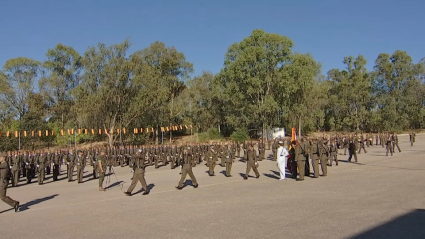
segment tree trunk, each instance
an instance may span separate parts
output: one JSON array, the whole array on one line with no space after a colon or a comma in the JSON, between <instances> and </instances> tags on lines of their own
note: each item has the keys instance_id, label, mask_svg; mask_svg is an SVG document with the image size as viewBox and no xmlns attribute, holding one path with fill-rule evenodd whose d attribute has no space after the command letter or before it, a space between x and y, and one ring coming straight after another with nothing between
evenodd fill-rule
<instances>
[{"instance_id":1,"label":"tree trunk","mask_svg":"<svg viewBox=\"0 0 425 239\"><path fill-rule=\"evenodd\" d=\"M300 138L301 137L302 121L300 116L299 118L299 125L298 134L298 138Z\"/></svg>"}]
</instances>

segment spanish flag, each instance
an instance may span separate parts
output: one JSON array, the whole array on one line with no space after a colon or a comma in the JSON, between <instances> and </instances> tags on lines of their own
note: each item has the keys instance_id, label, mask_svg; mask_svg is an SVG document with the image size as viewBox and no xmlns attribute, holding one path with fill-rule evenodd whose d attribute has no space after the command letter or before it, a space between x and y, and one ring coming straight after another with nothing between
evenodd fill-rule
<instances>
[{"instance_id":1,"label":"spanish flag","mask_svg":"<svg viewBox=\"0 0 425 239\"><path fill-rule=\"evenodd\" d=\"M74 129L72 127L71 132L72 136L74 133Z\"/></svg>"},{"instance_id":2,"label":"spanish flag","mask_svg":"<svg viewBox=\"0 0 425 239\"><path fill-rule=\"evenodd\" d=\"M100 128L99 130L99 135L103 134L102 133L102 130Z\"/></svg>"},{"instance_id":3,"label":"spanish flag","mask_svg":"<svg viewBox=\"0 0 425 239\"><path fill-rule=\"evenodd\" d=\"M31 137L34 137L34 131L31 131Z\"/></svg>"},{"instance_id":4,"label":"spanish flag","mask_svg":"<svg viewBox=\"0 0 425 239\"><path fill-rule=\"evenodd\" d=\"M52 136L54 136L54 130L52 130L51 134L52 132Z\"/></svg>"},{"instance_id":5,"label":"spanish flag","mask_svg":"<svg viewBox=\"0 0 425 239\"><path fill-rule=\"evenodd\" d=\"M88 133L88 129L85 129L84 131L87 136Z\"/></svg>"},{"instance_id":6,"label":"spanish flag","mask_svg":"<svg viewBox=\"0 0 425 239\"><path fill-rule=\"evenodd\" d=\"M123 128L123 133L126 134L126 128Z\"/></svg>"},{"instance_id":7,"label":"spanish flag","mask_svg":"<svg viewBox=\"0 0 425 239\"><path fill-rule=\"evenodd\" d=\"M67 129L67 130L68 135L72 134L71 133L70 129Z\"/></svg>"},{"instance_id":8,"label":"spanish flag","mask_svg":"<svg viewBox=\"0 0 425 239\"><path fill-rule=\"evenodd\" d=\"M164 127L161 127L161 132L164 132Z\"/></svg>"},{"instance_id":9,"label":"spanish flag","mask_svg":"<svg viewBox=\"0 0 425 239\"><path fill-rule=\"evenodd\" d=\"M166 131L168 132L169 131L169 127L166 127Z\"/></svg>"},{"instance_id":10,"label":"spanish flag","mask_svg":"<svg viewBox=\"0 0 425 239\"><path fill-rule=\"evenodd\" d=\"M80 136L81 132L81 129L78 129L78 133Z\"/></svg>"},{"instance_id":11,"label":"spanish flag","mask_svg":"<svg viewBox=\"0 0 425 239\"><path fill-rule=\"evenodd\" d=\"M62 137L64 134L64 130L62 128L61 131L60 130Z\"/></svg>"},{"instance_id":12,"label":"spanish flag","mask_svg":"<svg viewBox=\"0 0 425 239\"><path fill-rule=\"evenodd\" d=\"M42 132L39 130L38 134L40 138L42 136Z\"/></svg>"},{"instance_id":13,"label":"spanish flag","mask_svg":"<svg viewBox=\"0 0 425 239\"><path fill-rule=\"evenodd\" d=\"M18 131L15 131L15 138L18 138Z\"/></svg>"},{"instance_id":14,"label":"spanish flag","mask_svg":"<svg viewBox=\"0 0 425 239\"><path fill-rule=\"evenodd\" d=\"M9 137L10 136L10 132L8 130L6 133L6 137Z\"/></svg>"},{"instance_id":15,"label":"spanish flag","mask_svg":"<svg viewBox=\"0 0 425 239\"><path fill-rule=\"evenodd\" d=\"M143 133L143 128L140 128L140 133Z\"/></svg>"},{"instance_id":16,"label":"spanish flag","mask_svg":"<svg viewBox=\"0 0 425 239\"><path fill-rule=\"evenodd\" d=\"M27 137L27 131L24 131L24 137Z\"/></svg>"},{"instance_id":17,"label":"spanish flag","mask_svg":"<svg viewBox=\"0 0 425 239\"><path fill-rule=\"evenodd\" d=\"M95 134L95 130L93 129L91 129L92 136L93 135Z\"/></svg>"},{"instance_id":18,"label":"spanish flag","mask_svg":"<svg viewBox=\"0 0 425 239\"><path fill-rule=\"evenodd\" d=\"M134 128L133 132L134 134L138 134L138 128Z\"/></svg>"},{"instance_id":19,"label":"spanish flag","mask_svg":"<svg viewBox=\"0 0 425 239\"><path fill-rule=\"evenodd\" d=\"M47 137L48 136L49 136L48 130L45 131Z\"/></svg>"},{"instance_id":20,"label":"spanish flag","mask_svg":"<svg viewBox=\"0 0 425 239\"><path fill-rule=\"evenodd\" d=\"M154 128L151 128L151 132L154 132Z\"/></svg>"}]
</instances>

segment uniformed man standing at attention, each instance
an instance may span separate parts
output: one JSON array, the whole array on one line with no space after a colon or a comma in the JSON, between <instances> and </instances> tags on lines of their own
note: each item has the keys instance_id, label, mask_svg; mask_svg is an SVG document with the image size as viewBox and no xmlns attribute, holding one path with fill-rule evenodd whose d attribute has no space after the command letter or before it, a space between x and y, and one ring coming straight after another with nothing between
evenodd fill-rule
<instances>
[{"instance_id":1,"label":"uniformed man standing at attention","mask_svg":"<svg viewBox=\"0 0 425 239\"><path fill-rule=\"evenodd\" d=\"M195 188L199 187L196 179L192 171L192 157L191 152L190 152L185 148L181 157L181 161L180 163L182 166L182 171L181 178L177 186L175 187L179 190L183 189L183 184L185 180L187 175L191 178L194 189Z\"/></svg>"},{"instance_id":2,"label":"uniformed man standing at attention","mask_svg":"<svg viewBox=\"0 0 425 239\"><path fill-rule=\"evenodd\" d=\"M131 193L137 184L139 180L142 185L142 188L144 191L142 195L146 195L149 194L149 190L147 187L146 181L144 176L146 164L145 166L145 159L141 149L140 148L136 154L136 155L132 156L132 160L133 166L132 164L133 171L133 175L132 182L128 189L124 194L127 196L131 196Z\"/></svg>"},{"instance_id":3,"label":"uniformed man standing at attention","mask_svg":"<svg viewBox=\"0 0 425 239\"><path fill-rule=\"evenodd\" d=\"M78 183L82 183L83 179L83 175L84 165L85 158L83 157L83 153L80 149L76 158L77 170L77 179Z\"/></svg>"},{"instance_id":4,"label":"uniformed man standing at attention","mask_svg":"<svg viewBox=\"0 0 425 239\"><path fill-rule=\"evenodd\" d=\"M102 187L105 175L106 167L106 161L107 157L105 152L106 151L102 150L99 159L97 159L98 166L99 182L99 191L104 191L106 190Z\"/></svg>"},{"instance_id":5,"label":"uniformed man standing at attention","mask_svg":"<svg viewBox=\"0 0 425 239\"><path fill-rule=\"evenodd\" d=\"M9 166L5 159L6 155L4 153L0 153L0 199L15 209L15 212L17 212L19 208L19 202L14 200L7 196L6 195L7 188L8 184L7 177L9 173Z\"/></svg>"},{"instance_id":6,"label":"uniformed man standing at attention","mask_svg":"<svg viewBox=\"0 0 425 239\"><path fill-rule=\"evenodd\" d=\"M247 167L245 177L244 175L244 180L247 180L251 169L252 168L256 175L256 179L260 177L260 175L257 168L257 159L255 151L253 148L253 145L249 145L246 155L246 163Z\"/></svg>"},{"instance_id":7,"label":"uniformed man standing at attention","mask_svg":"<svg viewBox=\"0 0 425 239\"><path fill-rule=\"evenodd\" d=\"M38 184L40 185L44 184L45 170L45 168L47 160L47 155L43 150L38 160L38 165L37 163L38 171Z\"/></svg>"}]
</instances>

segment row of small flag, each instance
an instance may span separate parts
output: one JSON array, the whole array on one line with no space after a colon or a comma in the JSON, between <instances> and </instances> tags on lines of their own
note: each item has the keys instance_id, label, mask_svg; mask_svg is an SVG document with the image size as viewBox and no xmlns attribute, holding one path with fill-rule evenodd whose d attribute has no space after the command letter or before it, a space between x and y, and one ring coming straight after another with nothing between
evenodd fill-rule
<instances>
[{"instance_id":1,"label":"row of small flag","mask_svg":"<svg viewBox=\"0 0 425 239\"><path fill-rule=\"evenodd\" d=\"M75 131L74 129L69 129L65 130L61 129L60 132L60 136L69 135L74 135L76 132L78 135L83 134L89 135L89 129L79 129ZM188 125L178 125L180 126L160 127L161 132L177 131L185 129L192 128L192 125L186 126ZM133 131L134 134L143 133L153 133L155 128L134 128ZM90 133L94 136L97 132L100 136L102 133L107 134L113 134L114 130L103 129L94 130L96 129L91 129ZM38 132L38 137L47 136L52 136L56 135L54 130L49 131L49 130L42 131L40 129ZM30 137L28 136L34 137L36 132L37 131L23 131L23 137ZM122 129L117 129L114 131L118 134L122 133L126 134L128 129L124 128ZM14 132L7 131L5 135L7 137L11 137ZM14 131L15 138L19 138L19 131ZM2 136L2 132L0 130L0 137Z\"/></svg>"}]
</instances>

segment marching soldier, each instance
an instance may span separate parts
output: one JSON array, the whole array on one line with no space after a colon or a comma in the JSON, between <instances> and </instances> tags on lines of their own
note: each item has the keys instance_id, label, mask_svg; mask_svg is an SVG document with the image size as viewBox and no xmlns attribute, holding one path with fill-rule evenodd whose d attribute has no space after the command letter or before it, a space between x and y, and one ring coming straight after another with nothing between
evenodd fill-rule
<instances>
[{"instance_id":1,"label":"marching soldier","mask_svg":"<svg viewBox=\"0 0 425 239\"><path fill-rule=\"evenodd\" d=\"M188 174L192 181L192 183L194 188L197 188L199 186L194 175L192 171L192 161L193 159L191 153L186 149L184 149L183 152L180 164L182 165L182 173L181 178L177 186L175 187L179 190L183 189L183 184Z\"/></svg>"},{"instance_id":2,"label":"marching soldier","mask_svg":"<svg viewBox=\"0 0 425 239\"><path fill-rule=\"evenodd\" d=\"M386 143L386 156L388 156L388 152L390 152L391 156L393 156L393 152L394 148L393 148L391 136L388 135L387 139L385 145Z\"/></svg>"},{"instance_id":3,"label":"marching soldier","mask_svg":"<svg viewBox=\"0 0 425 239\"><path fill-rule=\"evenodd\" d=\"M247 165L246 173L244 177L244 180L247 180L251 169L252 168L256 175L256 179L260 177L257 167L258 164L256 155L255 150L254 150L252 145L249 145L249 147L246 155L246 167Z\"/></svg>"},{"instance_id":4,"label":"marching soldier","mask_svg":"<svg viewBox=\"0 0 425 239\"><path fill-rule=\"evenodd\" d=\"M338 162L337 157L338 153L338 149L334 141L331 141L331 143L329 149L330 154L329 161L329 166L332 166L333 162L334 160L336 164L336 166L338 166Z\"/></svg>"},{"instance_id":5,"label":"marching soldier","mask_svg":"<svg viewBox=\"0 0 425 239\"><path fill-rule=\"evenodd\" d=\"M7 177L9 173L9 166L6 160L6 156L4 153L0 153L0 198L1 200L9 205L14 208L15 212L17 212L19 208L19 202L14 200L7 196L6 195L7 188L8 184Z\"/></svg>"},{"instance_id":6,"label":"marching soldier","mask_svg":"<svg viewBox=\"0 0 425 239\"><path fill-rule=\"evenodd\" d=\"M218 160L218 153L215 149L213 145L211 145L210 149L207 153L206 155L207 165L209 168L209 176L215 176L215 174L214 169Z\"/></svg>"},{"instance_id":7,"label":"marching soldier","mask_svg":"<svg viewBox=\"0 0 425 239\"><path fill-rule=\"evenodd\" d=\"M395 152L395 147L397 147L398 151L401 152L400 148L398 144L398 138L397 134L393 133L392 135L393 145L393 152Z\"/></svg>"},{"instance_id":8,"label":"marching soldier","mask_svg":"<svg viewBox=\"0 0 425 239\"><path fill-rule=\"evenodd\" d=\"M131 193L137 184L139 180L142 185L142 188L144 191L142 195L147 195L149 194L149 190L147 187L146 181L144 176L146 164L145 166L145 159L143 155L142 154L142 150L138 150L136 154L137 155L132 156L132 161L133 165L131 165L133 169L133 173L132 182L128 189L124 194L127 196L131 196Z\"/></svg>"},{"instance_id":9,"label":"marching soldier","mask_svg":"<svg viewBox=\"0 0 425 239\"><path fill-rule=\"evenodd\" d=\"M415 138L416 136L414 132L412 132L409 134L410 138L411 148L415 142Z\"/></svg>"},{"instance_id":10,"label":"marching soldier","mask_svg":"<svg viewBox=\"0 0 425 239\"><path fill-rule=\"evenodd\" d=\"M106 153L103 149L99 158L100 159L97 159L99 179L99 191L104 191L106 190L102 187L105 175L106 169L106 160L107 158Z\"/></svg>"},{"instance_id":11,"label":"marching soldier","mask_svg":"<svg viewBox=\"0 0 425 239\"><path fill-rule=\"evenodd\" d=\"M355 141L355 138L351 138L349 141L349 155L348 162L352 162L351 161L353 155L356 163L357 161L357 145Z\"/></svg>"}]
</instances>

